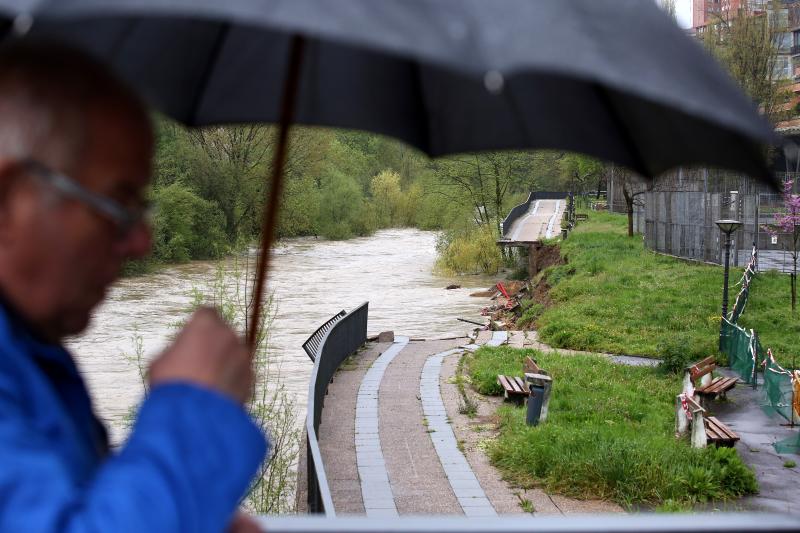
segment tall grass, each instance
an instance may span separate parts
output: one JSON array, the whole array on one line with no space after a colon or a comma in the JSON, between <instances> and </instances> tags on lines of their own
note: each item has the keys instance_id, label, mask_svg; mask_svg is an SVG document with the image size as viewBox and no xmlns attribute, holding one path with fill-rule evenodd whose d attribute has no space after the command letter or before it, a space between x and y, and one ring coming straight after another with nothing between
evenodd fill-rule
<instances>
[{"instance_id":1,"label":"tall grass","mask_svg":"<svg viewBox=\"0 0 800 533\"><path fill-rule=\"evenodd\" d=\"M550 491L574 497L609 499L624 505L642 504L659 505L667 502L685 504L729 499L757 491L756 478L732 449L692 449L686 439L678 440L673 436L674 398L680 387L679 378L662 374L651 368L619 365L599 356L569 356L508 348L484 348L469 357L467 364L473 385L481 392L499 394L495 380L498 373L519 374L524 356L533 356L554 378L548 420L535 428L525 425L525 408L504 406L499 409L500 435L488 451L492 463L502 471L504 477L524 487L541 486Z\"/></svg>"},{"instance_id":2,"label":"tall grass","mask_svg":"<svg viewBox=\"0 0 800 533\"><path fill-rule=\"evenodd\" d=\"M688 356L697 358L717 352L723 274L721 267L692 263L659 255L645 249L640 237L626 237L626 221L625 216L591 212L589 221L580 224L560 248L568 264L549 269L546 273L554 305L543 312L536 322L542 340L556 347L660 357L659 346L673 345L676 337L683 343ZM755 328L765 346L772 347L781 361L788 362L799 349L800 320L791 316L787 277L776 274L759 274L752 285L750 302L741 320L742 325ZM731 270L731 307L738 289L734 284L740 278L741 268Z\"/></svg>"}]
</instances>

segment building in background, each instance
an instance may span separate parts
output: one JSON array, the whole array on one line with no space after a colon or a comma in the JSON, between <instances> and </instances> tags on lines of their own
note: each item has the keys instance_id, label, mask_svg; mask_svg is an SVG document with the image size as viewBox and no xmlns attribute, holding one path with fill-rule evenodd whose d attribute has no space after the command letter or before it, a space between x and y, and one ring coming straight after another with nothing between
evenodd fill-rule
<instances>
[{"instance_id":1,"label":"building in background","mask_svg":"<svg viewBox=\"0 0 800 533\"><path fill-rule=\"evenodd\" d=\"M615 212L626 213L632 208L634 231L643 235L645 247L655 251L698 261L720 264L723 260L724 246L714 220L729 218L739 219L744 225L734 234L733 265L746 264L754 244L759 250L759 270L775 269L787 272L791 270L790 235L773 235L764 228L774 222L774 214L782 209L783 199L781 194L747 177L720 170L699 168L678 170L658 177L650 183L638 182L623 174L610 172L608 178L608 206ZM776 48L771 71L771 82L787 90L770 115L777 123L775 129L785 135L800 134L800 0L781 0L777 13L773 8L777 3L767 0L692 0L692 34L700 39L717 24L727 24L739 16L766 17L773 30L770 34ZM798 161L775 165L782 179L794 181L796 191L800 177ZM625 197L635 198L631 206Z\"/></svg>"}]
</instances>

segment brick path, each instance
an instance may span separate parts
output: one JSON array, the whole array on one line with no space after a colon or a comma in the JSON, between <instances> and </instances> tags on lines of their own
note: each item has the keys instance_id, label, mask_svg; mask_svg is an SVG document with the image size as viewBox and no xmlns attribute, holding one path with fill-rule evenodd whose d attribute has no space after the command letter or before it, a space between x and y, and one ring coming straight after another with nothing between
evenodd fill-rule
<instances>
[{"instance_id":1,"label":"brick path","mask_svg":"<svg viewBox=\"0 0 800 533\"><path fill-rule=\"evenodd\" d=\"M475 347L468 338L419 342L397 337L394 343L373 344L355 356L338 374L329 388L320 429L320 445L337 515L363 515L386 518L401 515L463 515L481 517L523 513L521 502L530 501L541 514L565 514L569 512L619 511L618 507L600 502L581 502L560 498L561 505L540 491L520 491L505 483L482 452L474 449L475 430L465 427L450 380L457 360L464 351ZM507 332L485 332L476 340L480 344L498 345L510 341ZM522 340L512 336L512 344L523 344ZM495 406L483 406L492 412ZM463 422L455 428L454 420Z\"/></svg>"}]
</instances>

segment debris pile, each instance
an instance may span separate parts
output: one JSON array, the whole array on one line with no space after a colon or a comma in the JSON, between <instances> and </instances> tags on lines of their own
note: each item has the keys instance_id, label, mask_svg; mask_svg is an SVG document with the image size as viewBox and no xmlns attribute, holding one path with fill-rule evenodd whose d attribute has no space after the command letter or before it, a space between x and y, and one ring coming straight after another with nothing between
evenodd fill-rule
<instances>
[{"instance_id":1,"label":"debris pile","mask_svg":"<svg viewBox=\"0 0 800 533\"><path fill-rule=\"evenodd\" d=\"M520 281L509 281L505 283L499 282L493 287L486 291L471 294L474 296L484 296L489 297L495 303L481 309L481 315L489 317L490 321L491 329L498 330L505 330L507 324L511 325L514 321L515 311L519 306L523 294L528 292L528 286L526 282Z\"/></svg>"}]
</instances>

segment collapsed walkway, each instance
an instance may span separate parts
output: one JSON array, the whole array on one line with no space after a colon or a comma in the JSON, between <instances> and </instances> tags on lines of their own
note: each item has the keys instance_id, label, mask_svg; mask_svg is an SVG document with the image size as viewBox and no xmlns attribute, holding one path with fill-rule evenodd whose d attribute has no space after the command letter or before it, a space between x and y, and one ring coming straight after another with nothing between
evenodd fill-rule
<instances>
[{"instance_id":1,"label":"collapsed walkway","mask_svg":"<svg viewBox=\"0 0 800 533\"><path fill-rule=\"evenodd\" d=\"M492 430L494 413L500 398L481 399L474 419L459 413L460 395L454 379L460 354L481 344L496 345L507 342L520 348L527 343L523 334L509 336L506 332L483 332L474 344L467 338L425 341L415 341L398 336L393 343L370 344L343 366L330 386L319 434L320 445L337 515L366 515L372 517L391 517L401 515L461 515L483 517L512 514L578 514L623 511L617 505L607 502L574 500L559 496L551 496L538 489L524 490L511 487L489 463L481 447Z\"/></svg>"},{"instance_id":2,"label":"collapsed walkway","mask_svg":"<svg viewBox=\"0 0 800 533\"><path fill-rule=\"evenodd\" d=\"M561 221L567 205L567 200L551 200L544 199L531 202L528 211L521 216L508 228L504 228L503 238L510 243L532 243L558 236L561 231Z\"/></svg>"}]
</instances>

